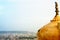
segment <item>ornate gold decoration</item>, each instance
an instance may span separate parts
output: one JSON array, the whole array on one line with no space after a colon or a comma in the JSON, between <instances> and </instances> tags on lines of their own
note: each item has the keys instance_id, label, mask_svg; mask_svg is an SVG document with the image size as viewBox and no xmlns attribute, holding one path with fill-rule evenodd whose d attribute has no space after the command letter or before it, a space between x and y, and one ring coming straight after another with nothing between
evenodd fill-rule
<instances>
[{"instance_id":1,"label":"ornate gold decoration","mask_svg":"<svg viewBox=\"0 0 60 40\"><path fill-rule=\"evenodd\" d=\"M58 5L56 1L55 4L56 12L55 10L56 14L54 18L52 19L54 20L49 21L51 22L45 25L41 28L38 30L37 35L38 40L60 40L60 17L58 7Z\"/></svg>"}]
</instances>

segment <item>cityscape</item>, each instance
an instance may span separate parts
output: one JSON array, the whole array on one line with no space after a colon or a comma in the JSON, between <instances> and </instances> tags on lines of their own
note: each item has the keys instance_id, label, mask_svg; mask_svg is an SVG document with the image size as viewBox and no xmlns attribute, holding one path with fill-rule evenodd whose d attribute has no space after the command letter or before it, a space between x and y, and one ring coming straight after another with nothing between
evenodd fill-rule
<instances>
[{"instance_id":1,"label":"cityscape","mask_svg":"<svg viewBox=\"0 0 60 40\"><path fill-rule=\"evenodd\" d=\"M0 31L0 40L37 40L36 33L24 31Z\"/></svg>"}]
</instances>

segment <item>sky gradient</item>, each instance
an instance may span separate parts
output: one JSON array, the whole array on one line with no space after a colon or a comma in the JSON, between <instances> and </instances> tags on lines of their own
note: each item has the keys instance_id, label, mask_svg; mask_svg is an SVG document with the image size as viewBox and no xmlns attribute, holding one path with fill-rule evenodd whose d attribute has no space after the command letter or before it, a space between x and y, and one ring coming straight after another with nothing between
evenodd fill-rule
<instances>
[{"instance_id":1,"label":"sky gradient","mask_svg":"<svg viewBox=\"0 0 60 40\"><path fill-rule=\"evenodd\" d=\"M51 21L49 20L52 20L55 15L55 1L57 0L0 0L0 31L34 31L35 32L36 30L36 33L38 29L41 28L41 27L49 22ZM59 2L58 1L59 5L60 5L59 1L60 2L59 0L58 0Z\"/></svg>"}]
</instances>

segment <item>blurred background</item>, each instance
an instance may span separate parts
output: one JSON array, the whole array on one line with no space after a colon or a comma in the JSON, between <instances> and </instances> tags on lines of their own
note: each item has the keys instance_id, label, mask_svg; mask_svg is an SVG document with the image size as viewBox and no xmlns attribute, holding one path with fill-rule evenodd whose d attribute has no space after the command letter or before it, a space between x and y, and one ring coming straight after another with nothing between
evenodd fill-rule
<instances>
[{"instance_id":1,"label":"blurred background","mask_svg":"<svg viewBox=\"0 0 60 40\"><path fill-rule=\"evenodd\" d=\"M0 0L0 31L24 31L37 32L37 30L43 26L44 25L48 23L55 15L55 3L54 2L58 0ZM59 0L57 1L60 2Z\"/></svg>"}]
</instances>

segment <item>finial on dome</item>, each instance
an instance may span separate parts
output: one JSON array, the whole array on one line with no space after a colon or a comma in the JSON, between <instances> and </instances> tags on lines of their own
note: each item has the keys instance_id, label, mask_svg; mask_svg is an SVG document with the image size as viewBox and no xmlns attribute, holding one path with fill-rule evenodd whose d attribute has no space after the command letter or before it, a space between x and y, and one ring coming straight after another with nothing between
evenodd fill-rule
<instances>
[{"instance_id":1,"label":"finial on dome","mask_svg":"<svg viewBox=\"0 0 60 40\"><path fill-rule=\"evenodd\" d=\"M55 2L55 6L56 12L55 10L56 14L55 16L59 15L58 12L59 12L58 8L58 4L59 3Z\"/></svg>"}]
</instances>

